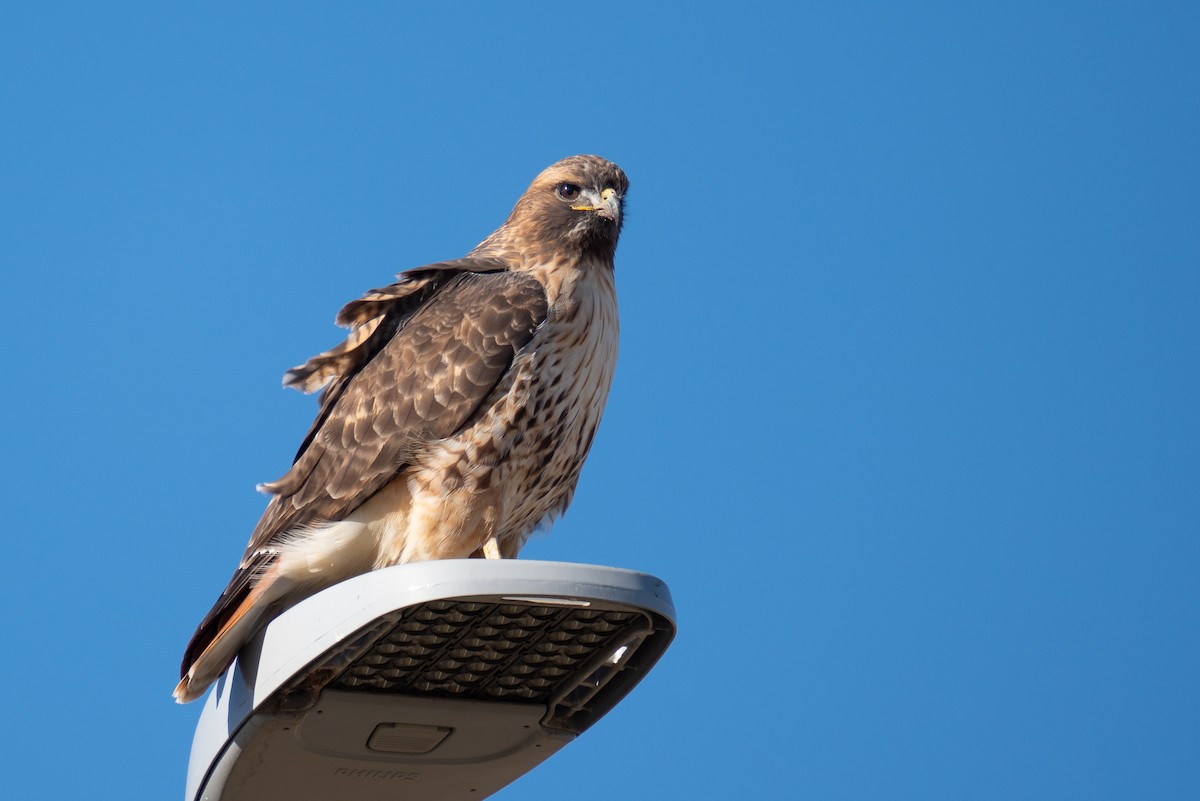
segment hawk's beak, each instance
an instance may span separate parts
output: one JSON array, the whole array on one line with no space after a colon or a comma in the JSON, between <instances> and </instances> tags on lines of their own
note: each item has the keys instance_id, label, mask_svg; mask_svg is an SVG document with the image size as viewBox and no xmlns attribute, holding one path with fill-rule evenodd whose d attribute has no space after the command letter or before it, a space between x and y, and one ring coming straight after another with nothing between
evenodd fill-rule
<instances>
[{"instance_id":1,"label":"hawk's beak","mask_svg":"<svg viewBox=\"0 0 1200 801\"><path fill-rule=\"evenodd\" d=\"M586 190L582 193L584 198L589 203L571 206L572 210L587 211L594 211L602 217L615 222L620 219L620 199L615 190L611 188L606 188L600 194L599 199L590 191Z\"/></svg>"}]
</instances>

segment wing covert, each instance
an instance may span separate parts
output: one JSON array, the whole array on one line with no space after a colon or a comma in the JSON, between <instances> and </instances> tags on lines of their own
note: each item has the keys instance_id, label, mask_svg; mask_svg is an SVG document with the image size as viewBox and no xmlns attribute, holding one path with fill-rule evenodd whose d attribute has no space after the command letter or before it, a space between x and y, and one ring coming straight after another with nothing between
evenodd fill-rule
<instances>
[{"instance_id":1,"label":"wing covert","mask_svg":"<svg viewBox=\"0 0 1200 801\"><path fill-rule=\"evenodd\" d=\"M427 284L402 297L408 301L415 294L421 301L399 304L371 322L376 323L362 344L369 350L335 378L323 393L321 410L289 473L264 488L275 494L251 539L247 557L290 528L345 516L382 487L427 443L453 435L467 423L501 380L516 355L546 318L548 307L544 289L534 276L507 271L447 273L440 269L439 282L414 271ZM378 290L359 304L384 291Z\"/></svg>"}]
</instances>

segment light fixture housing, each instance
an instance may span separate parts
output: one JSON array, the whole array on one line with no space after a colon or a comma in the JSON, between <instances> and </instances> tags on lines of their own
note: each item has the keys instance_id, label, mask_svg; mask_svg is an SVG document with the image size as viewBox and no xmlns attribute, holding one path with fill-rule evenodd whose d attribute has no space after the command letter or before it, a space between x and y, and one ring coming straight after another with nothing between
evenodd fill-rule
<instances>
[{"instance_id":1,"label":"light fixture housing","mask_svg":"<svg viewBox=\"0 0 1200 801\"><path fill-rule=\"evenodd\" d=\"M494 793L557 752L615 706L651 669L675 636L675 614L669 590L661 580L642 573L608 567L537 561L472 559L411 563L368 573L333 586L281 613L247 646L209 694L193 740L185 801L300 801L335 798L351 801L475 801Z\"/></svg>"}]
</instances>

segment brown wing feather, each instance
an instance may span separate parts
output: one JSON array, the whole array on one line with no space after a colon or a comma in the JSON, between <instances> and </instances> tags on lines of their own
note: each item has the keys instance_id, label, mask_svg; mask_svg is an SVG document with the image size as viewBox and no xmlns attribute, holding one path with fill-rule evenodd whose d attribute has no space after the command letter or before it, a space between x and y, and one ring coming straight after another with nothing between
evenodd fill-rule
<instances>
[{"instance_id":1,"label":"brown wing feather","mask_svg":"<svg viewBox=\"0 0 1200 801\"><path fill-rule=\"evenodd\" d=\"M427 443L453 435L469 420L507 371L517 351L528 342L547 314L545 290L533 276L505 271L490 273L457 273L441 285L426 302L399 319L380 325L395 332L355 373L339 378L335 394L324 400L319 422L304 444L291 470L276 484L277 492L254 533L247 555L264 548L281 534L299 525L339 519L359 506L387 482Z\"/></svg>"},{"instance_id":2,"label":"brown wing feather","mask_svg":"<svg viewBox=\"0 0 1200 801\"><path fill-rule=\"evenodd\" d=\"M402 273L398 281L386 287L372 290L362 297L345 305L338 313L336 324L353 329L346 340L334 348L311 358L303 365L291 369L284 374L283 385L308 393L326 386L320 397L321 405L313 424L299 447L295 460L299 461L350 379L391 340L398 328L402 325L452 278L463 273L489 273L506 271L507 267L503 261L486 258L469 258L436 263ZM284 490L267 483L262 489L278 495Z\"/></svg>"},{"instance_id":3,"label":"brown wing feather","mask_svg":"<svg viewBox=\"0 0 1200 801\"><path fill-rule=\"evenodd\" d=\"M330 383L322 394L321 408L288 473L264 488L275 494L254 531L242 561L223 594L199 626L183 657L183 674L249 592L254 580L270 565L278 538L296 527L339 519L356 509L396 475L425 444L453 435L469 422L509 369L517 351L527 343L549 312L544 288L532 275L499 269L503 264L491 260L469 259L437 264L403 274L397 284L373 292L344 308L338 321L371 328L364 336L351 335L352 347L340 346L289 372L284 381L312 391L311 376L325 375Z\"/></svg>"}]
</instances>

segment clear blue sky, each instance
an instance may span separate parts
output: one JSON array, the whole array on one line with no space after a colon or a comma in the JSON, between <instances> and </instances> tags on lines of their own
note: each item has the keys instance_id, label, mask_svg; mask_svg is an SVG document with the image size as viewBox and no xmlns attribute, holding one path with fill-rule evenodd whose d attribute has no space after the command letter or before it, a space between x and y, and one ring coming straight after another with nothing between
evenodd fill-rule
<instances>
[{"instance_id":1,"label":"clear blue sky","mask_svg":"<svg viewBox=\"0 0 1200 801\"><path fill-rule=\"evenodd\" d=\"M622 164L632 180L629 218L617 257L623 349L609 408L569 516L524 556L632 567L662 576L674 591L682 632L654 675L577 743L497 798L1162 799L1200 797L1200 587L1200 7L1193 3L1005 3L852 4L767 11L748 4L353 4L8 4L0 19L0 247L4 286L5 565L6 798L180 798L197 706L170 702L182 646L230 574L265 501L252 488L283 473L316 408L312 399L280 389L281 372L341 338L331 319L342 303L411 266L463 254L500 223L534 174L563 155L592 151Z\"/></svg>"}]
</instances>

